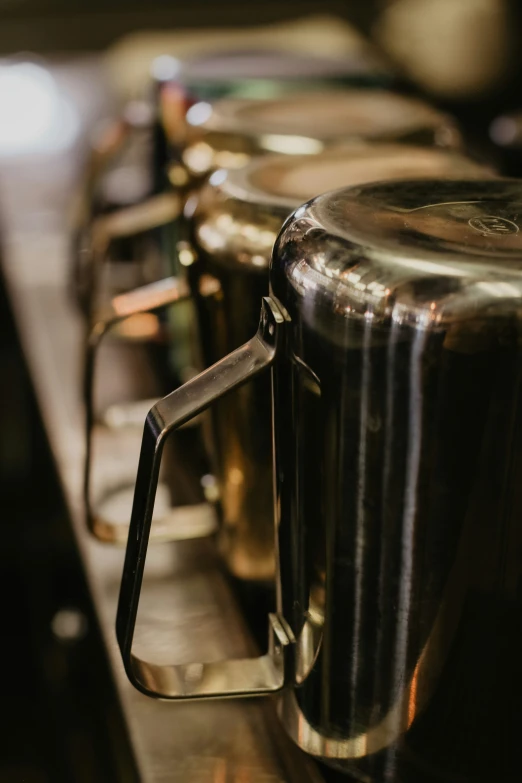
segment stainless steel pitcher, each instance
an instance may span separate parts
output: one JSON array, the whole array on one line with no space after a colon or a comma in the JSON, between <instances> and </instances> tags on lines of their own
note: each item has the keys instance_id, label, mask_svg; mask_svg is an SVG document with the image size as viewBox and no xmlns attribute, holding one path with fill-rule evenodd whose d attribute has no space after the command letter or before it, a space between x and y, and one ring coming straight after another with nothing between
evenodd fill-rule
<instances>
[{"instance_id":1,"label":"stainless steel pitcher","mask_svg":"<svg viewBox=\"0 0 522 783\"><path fill-rule=\"evenodd\" d=\"M522 593L521 452L522 180L408 181L371 184L326 194L295 210L276 241L270 273L270 297L264 299L259 329L252 339L153 407L146 421L118 611L117 634L127 672L134 685L147 694L169 699L207 698L281 691L279 713L286 730L303 749L361 780L381 783L518 780L522 677L520 668ZM165 439L174 428L272 365L272 385L276 549L278 557L278 610L271 620L271 647L260 659L163 666L148 663L132 655L132 642L159 464Z\"/></svg>"}]
</instances>

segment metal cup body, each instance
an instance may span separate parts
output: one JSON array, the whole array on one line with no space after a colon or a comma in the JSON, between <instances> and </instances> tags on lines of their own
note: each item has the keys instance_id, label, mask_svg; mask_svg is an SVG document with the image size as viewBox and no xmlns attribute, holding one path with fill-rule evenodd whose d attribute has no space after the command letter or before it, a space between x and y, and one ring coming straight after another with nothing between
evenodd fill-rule
<instances>
[{"instance_id":1,"label":"metal cup body","mask_svg":"<svg viewBox=\"0 0 522 783\"><path fill-rule=\"evenodd\" d=\"M237 578L263 582L274 579L275 569L272 473L271 397L270 376L264 374L217 401L210 411L207 423L207 441L220 491L221 520L220 547L230 570ZM208 226L211 218L207 212L201 224L196 220L193 235L198 261L191 270L192 288L195 294L201 358L204 367L210 366L250 339L257 329L259 303L268 293L268 263L271 246L290 209L273 204L266 206L218 196L216 200L217 218L224 215L239 226L249 226L263 236L257 257L251 246L244 245L245 263L240 263L241 254L209 252L208 245L203 247L200 229ZM216 293L212 296L207 295L209 286Z\"/></svg>"},{"instance_id":2,"label":"metal cup body","mask_svg":"<svg viewBox=\"0 0 522 783\"><path fill-rule=\"evenodd\" d=\"M357 214L357 195L332 201L327 221L318 207L303 208L287 223L276 245L271 273L271 295L287 313L286 344L275 365L273 381L276 503L282 613L296 638L295 683L281 698L281 718L300 747L361 780L379 783L516 780L520 695L522 540L520 474L522 459L521 243L516 220L520 190L509 184L511 201L504 205L495 196L506 184L456 187L451 182L419 189L409 182L402 207L373 216L374 231L382 230L380 241L364 238L364 215L370 224L369 199ZM339 218L349 227L337 233L331 228Z\"/></svg>"}]
</instances>

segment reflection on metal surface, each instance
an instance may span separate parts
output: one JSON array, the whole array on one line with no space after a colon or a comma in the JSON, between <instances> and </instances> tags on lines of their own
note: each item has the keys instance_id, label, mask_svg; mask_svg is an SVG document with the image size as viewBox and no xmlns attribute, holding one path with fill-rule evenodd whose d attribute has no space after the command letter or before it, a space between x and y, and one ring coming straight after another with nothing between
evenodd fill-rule
<instances>
[{"instance_id":1,"label":"reflection on metal surface","mask_svg":"<svg viewBox=\"0 0 522 783\"><path fill-rule=\"evenodd\" d=\"M186 118L190 125L197 126L203 124L209 119L212 113L212 106L207 102L199 102L195 104L187 111Z\"/></svg>"},{"instance_id":2,"label":"reflection on metal surface","mask_svg":"<svg viewBox=\"0 0 522 783\"><path fill-rule=\"evenodd\" d=\"M187 267L192 265L197 259L197 257L191 245L187 242L179 242L177 246L178 252L179 261L182 266Z\"/></svg>"},{"instance_id":3,"label":"reflection on metal surface","mask_svg":"<svg viewBox=\"0 0 522 783\"><path fill-rule=\"evenodd\" d=\"M261 139L261 144L267 151L272 152L294 155L309 154L313 155L322 152L324 148L324 143L318 140L296 135L287 136L275 134L264 134Z\"/></svg>"},{"instance_id":4,"label":"reflection on metal surface","mask_svg":"<svg viewBox=\"0 0 522 783\"><path fill-rule=\"evenodd\" d=\"M163 307L181 300L189 295L189 290L186 281L170 277L131 291L112 297L111 304L112 318L115 320L147 313L151 310ZM95 316L93 330L99 331L107 326L99 326L100 318ZM104 325L111 316L103 318Z\"/></svg>"},{"instance_id":5,"label":"reflection on metal surface","mask_svg":"<svg viewBox=\"0 0 522 783\"><path fill-rule=\"evenodd\" d=\"M174 79L179 75L181 68L181 61L170 55L165 54L159 56L154 59L151 65L151 73L154 78L159 81L168 81Z\"/></svg>"},{"instance_id":6,"label":"reflection on metal surface","mask_svg":"<svg viewBox=\"0 0 522 783\"><path fill-rule=\"evenodd\" d=\"M92 227L92 242L95 250L104 250L110 240L115 238L134 235L175 220L179 214L180 206L180 199L175 193L167 193L152 197L144 203L133 205L109 215L99 218Z\"/></svg>"},{"instance_id":7,"label":"reflection on metal surface","mask_svg":"<svg viewBox=\"0 0 522 783\"><path fill-rule=\"evenodd\" d=\"M310 674L317 661L322 642L325 612L325 601L326 593L324 584L316 583L312 585L308 606L300 636L296 641L295 654L295 683L300 686Z\"/></svg>"},{"instance_id":8,"label":"reflection on metal surface","mask_svg":"<svg viewBox=\"0 0 522 783\"><path fill-rule=\"evenodd\" d=\"M457 152L435 148L399 144L353 144L312 157L303 157L296 160L275 156L254 162L244 173L229 175L229 189L254 191L259 199L263 195L282 202L286 197L290 208L298 201L303 202L308 200L312 192L318 194L339 188L373 181L422 177L437 178L483 178L494 174L485 165L470 159ZM228 178L224 175L221 185Z\"/></svg>"},{"instance_id":9,"label":"reflection on metal surface","mask_svg":"<svg viewBox=\"0 0 522 783\"><path fill-rule=\"evenodd\" d=\"M450 118L421 100L389 91L374 89L346 88L342 90L327 90L291 94L275 100L255 101L224 99L214 103L208 119L200 123L205 130L226 133L237 132L251 135L274 134L307 137L327 142L344 137L345 140L366 139L390 140L403 138L413 131L421 129L432 130L438 126L455 124Z\"/></svg>"},{"instance_id":10,"label":"reflection on metal surface","mask_svg":"<svg viewBox=\"0 0 522 783\"><path fill-rule=\"evenodd\" d=\"M240 168L248 162L251 156L245 152L236 152L226 149L214 149L213 146L203 141L198 141L187 148L183 154L183 160L189 171L193 175L199 176L207 173L217 167L232 168L230 169Z\"/></svg>"},{"instance_id":11,"label":"reflection on metal surface","mask_svg":"<svg viewBox=\"0 0 522 783\"><path fill-rule=\"evenodd\" d=\"M320 92L299 92L283 96L276 100L243 100L230 98L217 101L213 105L204 104L205 110L197 113L193 121L183 159L190 172L196 177L217 168L241 168L255 155L277 152L294 155L314 154L342 143L370 140L385 142L399 141L456 148L461 144L460 133L451 119L422 101L383 90L354 88L341 90L326 89ZM190 115L186 114L190 129ZM202 105L198 103L191 111Z\"/></svg>"},{"instance_id":12,"label":"reflection on metal surface","mask_svg":"<svg viewBox=\"0 0 522 783\"><path fill-rule=\"evenodd\" d=\"M264 695L276 693L283 688L293 641L284 622L275 615L270 615L270 645L268 654L255 658L226 660L213 662L172 665L160 665L143 661L132 654L126 664L126 671L134 685L145 694L168 699L201 699Z\"/></svg>"},{"instance_id":13,"label":"reflection on metal surface","mask_svg":"<svg viewBox=\"0 0 522 783\"><path fill-rule=\"evenodd\" d=\"M161 334L161 328L157 317L151 313L141 313L130 316L119 322L116 328L118 333L122 338L136 340L150 340L156 337L159 339Z\"/></svg>"},{"instance_id":14,"label":"reflection on metal surface","mask_svg":"<svg viewBox=\"0 0 522 783\"><path fill-rule=\"evenodd\" d=\"M189 176L187 170L183 166L178 164L173 165L169 166L167 175L170 182L174 188L182 188L189 184Z\"/></svg>"},{"instance_id":15,"label":"reflection on metal surface","mask_svg":"<svg viewBox=\"0 0 522 783\"><path fill-rule=\"evenodd\" d=\"M211 169L213 162L213 151L211 147L204 142L197 142L183 152L183 157L184 163L190 171L196 174L203 174Z\"/></svg>"}]
</instances>

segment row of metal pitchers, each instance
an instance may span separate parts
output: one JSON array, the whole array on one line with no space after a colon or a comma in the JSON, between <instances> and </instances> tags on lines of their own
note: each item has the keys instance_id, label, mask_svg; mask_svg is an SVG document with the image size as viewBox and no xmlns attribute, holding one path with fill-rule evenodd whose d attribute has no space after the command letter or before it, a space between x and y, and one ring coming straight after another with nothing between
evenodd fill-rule
<instances>
[{"instance_id":1,"label":"row of metal pitchers","mask_svg":"<svg viewBox=\"0 0 522 783\"><path fill-rule=\"evenodd\" d=\"M381 782L516 779L519 632L520 536L517 481L520 368L519 332L522 256L518 221L522 200L522 183L498 179L454 149L375 143L369 134L337 136L326 153L324 141L307 155L257 158L235 170L217 170L190 198L183 194L180 277L111 300L112 312L91 319L92 346L113 320L184 298L195 303L201 361L208 369L155 404L146 420L118 612L117 635L129 678L143 692L171 700L280 692L279 713L288 732L304 750L361 779ZM209 407L222 510L221 545L232 571L244 578L277 578L278 607L270 619L270 651L259 659L163 666L138 659L132 652L132 641L162 453L167 435ZM234 124L236 134L312 139L313 105L338 129L348 95L355 113L359 101L411 101L385 93L345 92L237 104L255 124ZM219 116L219 101L199 115L202 142L212 148L212 116ZM429 108L445 138L457 139L453 124ZM275 118L298 116L300 132ZM267 113L273 118L273 133L260 121ZM243 141L228 151L244 153ZM264 370L272 366L272 386Z\"/></svg>"},{"instance_id":2,"label":"row of metal pitchers","mask_svg":"<svg viewBox=\"0 0 522 783\"><path fill-rule=\"evenodd\" d=\"M275 243L269 275L269 296L263 298L258 331L244 344L153 406L145 424L117 616L117 636L128 677L142 693L166 699L218 698L279 693L279 714L286 731L302 749L356 778L374 783L403 783L492 780L510 783L518 778L521 678L522 542L520 479L522 444L521 382L522 244L519 227L522 199L522 181L490 178L383 181L330 192L309 201L287 219ZM272 408L273 461L277 610L269 619L269 651L258 659L160 664L137 657L132 645L162 452L168 435L192 417L230 397L248 381ZM242 436L254 435L265 410L253 408ZM272 367L271 387L263 382Z\"/></svg>"},{"instance_id":3,"label":"row of metal pitchers","mask_svg":"<svg viewBox=\"0 0 522 783\"><path fill-rule=\"evenodd\" d=\"M388 177L459 174L474 175L485 169L456 152L461 138L452 120L417 100L367 87L307 93L303 88L276 100L230 99L191 105L183 121L192 129L181 149L176 146L166 172L172 182L172 167L178 183L130 207L112 211L89 224L89 334L86 377L87 441L91 447L96 418L94 408L94 369L102 336L118 321L151 309L161 312L170 303L178 302L159 322L164 330L167 323L172 386L185 376L187 367L207 366L246 339L255 322L258 297L268 292L267 272L272 244L285 217L300 203L314 194L346 184ZM255 440L242 436L241 420L250 421L257 394L245 391L242 405L224 405L214 418L212 441L222 509L223 548L234 573L245 578L264 579L273 576L274 561L271 528L271 482L267 403ZM86 465L86 497L90 526L102 540L126 541L126 528L110 522L91 497L92 451L89 447ZM181 536L176 515L168 515L156 526L158 538ZM157 278L162 269L170 278L130 293L125 289L129 279ZM114 288L103 284L103 272L125 269L117 278L118 295L108 299L99 295ZM161 94L179 94L179 85L161 84ZM185 301L190 296L199 310L194 328L193 307ZM286 158L271 157L273 149L287 150ZM230 167L226 172L215 169L223 161ZM100 495L105 499L111 488L105 487ZM258 492L259 481L266 490Z\"/></svg>"},{"instance_id":4,"label":"row of metal pitchers","mask_svg":"<svg viewBox=\"0 0 522 783\"><path fill-rule=\"evenodd\" d=\"M111 495L110 479L104 477L91 503L92 430L96 422L114 420L113 410L94 412L93 375L99 341L115 320L126 317L125 331L128 335L128 316L157 303L161 331L175 332L163 364L171 372L162 394L201 365L194 325L193 308L185 303L166 311L168 301L186 297L187 267L194 259L183 210L191 192L202 184L209 173L220 166L241 167L253 157L281 148L294 155L300 151L311 155L334 145L337 140L427 133L431 141L434 133L454 135L455 129L418 102L393 98L389 107L387 97L369 91L391 82L391 73L359 51L356 57L329 58L259 50L208 55L179 64L175 74L166 74L164 58L151 89L152 97L148 103L132 101L121 118L98 134L78 211L74 245L73 290L90 324L86 376L87 440L89 453L86 465L86 502L90 527L102 540L126 541L126 528L107 516ZM180 516L167 510L157 531L159 537L180 536ZM329 96L312 95L312 105L322 105L327 112L321 125L308 116L310 105L305 95L320 86L334 92ZM166 274L177 277L158 286L112 302L110 292L126 292L137 285L156 280ZM355 108L350 93L342 92L345 105L331 111L344 84L361 86ZM115 416L121 421L140 415L142 407L120 406ZM279 115L283 107L294 115L290 124ZM204 99L234 95L211 106ZM399 111L411 112L411 116L396 123ZM329 130L330 121L340 122L339 130ZM393 117L383 120L383 113L391 108ZM274 100L286 95L288 102ZM111 478L120 487L122 480ZM152 323L152 339L157 339Z\"/></svg>"}]
</instances>

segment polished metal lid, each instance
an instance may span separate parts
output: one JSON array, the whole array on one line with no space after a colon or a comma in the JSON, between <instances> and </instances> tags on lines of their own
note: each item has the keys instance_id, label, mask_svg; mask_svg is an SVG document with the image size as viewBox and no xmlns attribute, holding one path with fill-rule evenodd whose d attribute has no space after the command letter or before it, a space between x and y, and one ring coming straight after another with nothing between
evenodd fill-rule
<instances>
[{"instance_id":1,"label":"polished metal lid","mask_svg":"<svg viewBox=\"0 0 522 783\"><path fill-rule=\"evenodd\" d=\"M213 106L205 122L200 123L205 129L227 131L237 128L249 134L272 133L287 135L300 135L327 140L348 134L356 138L378 138L405 134L419 128L436 127L448 122L448 118L429 105L419 100L394 93L380 90L352 90L345 90L298 94L275 100L259 101L221 100ZM192 124L198 124L197 119Z\"/></svg>"},{"instance_id":2,"label":"polished metal lid","mask_svg":"<svg viewBox=\"0 0 522 783\"><path fill-rule=\"evenodd\" d=\"M347 89L316 92L300 92L274 100L254 100L224 99L213 104L197 103L187 112L187 121L192 129L192 140L184 154L184 160L188 168L195 173L202 173L221 166L238 168L246 164L253 155L270 152L294 155L301 154L316 154L338 144L357 141L401 141L430 146L459 147L462 140L453 120L422 101L383 90Z\"/></svg>"},{"instance_id":3,"label":"polished metal lid","mask_svg":"<svg viewBox=\"0 0 522 783\"><path fill-rule=\"evenodd\" d=\"M522 308L522 180L494 179L457 181L432 179L374 183L324 194L298 209L284 227L275 245L271 277L275 294L287 298L289 284L297 301L305 301L304 310L313 311L316 326L321 320L319 313L330 314L329 330L334 333L332 314L338 319L357 318L364 320L390 319L424 328L435 328L444 322L478 317L483 318Z\"/></svg>"},{"instance_id":4,"label":"polished metal lid","mask_svg":"<svg viewBox=\"0 0 522 783\"><path fill-rule=\"evenodd\" d=\"M258 158L240 170L219 170L213 174L199 195L195 221L195 231L198 245L215 257L257 268L267 268L275 239L285 218L302 203L320 193L341 187L372 181L412 177L434 177L483 178L491 175L485 167L466 158L455 151L396 144L368 145L355 144L334 149L314 156L292 156L274 155Z\"/></svg>"}]
</instances>

